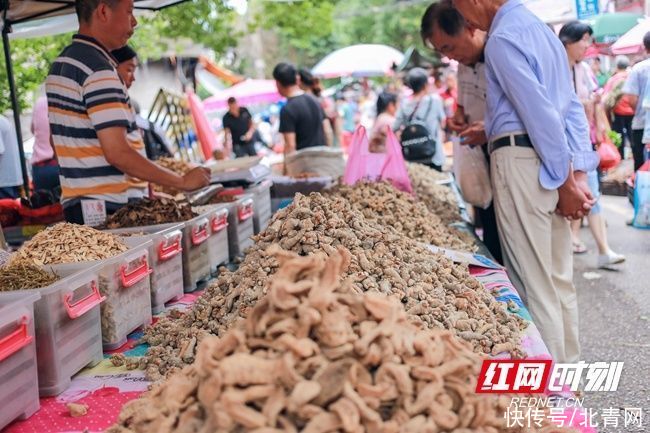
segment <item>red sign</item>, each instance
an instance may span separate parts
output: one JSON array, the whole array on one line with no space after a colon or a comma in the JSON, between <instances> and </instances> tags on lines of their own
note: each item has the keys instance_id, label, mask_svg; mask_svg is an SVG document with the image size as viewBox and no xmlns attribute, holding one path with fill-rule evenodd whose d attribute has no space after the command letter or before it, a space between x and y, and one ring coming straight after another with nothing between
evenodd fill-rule
<instances>
[{"instance_id":1,"label":"red sign","mask_svg":"<svg viewBox=\"0 0 650 433\"><path fill-rule=\"evenodd\" d=\"M476 393L502 393L506 394L513 393L517 394L520 393L532 394L544 392L552 367L552 360L484 360L479 376L476 389Z\"/></svg>"}]
</instances>

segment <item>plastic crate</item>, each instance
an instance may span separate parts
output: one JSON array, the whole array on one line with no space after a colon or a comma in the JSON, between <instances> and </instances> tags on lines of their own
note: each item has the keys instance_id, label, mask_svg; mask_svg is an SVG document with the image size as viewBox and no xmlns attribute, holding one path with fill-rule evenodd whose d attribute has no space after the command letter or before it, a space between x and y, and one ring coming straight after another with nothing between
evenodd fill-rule
<instances>
[{"instance_id":1,"label":"plastic crate","mask_svg":"<svg viewBox=\"0 0 650 433\"><path fill-rule=\"evenodd\" d=\"M183 264L184 292L189 293L196 291L201 285L201 283L207 281L211 277L210 264L210 257L208 243L211 233L209 215L204 213L186 222L183 231Z\"/></svg>"},{"instance_id":2,"label":"plastic crate","mask_svg":"<svg viewBox=\"0 0 650 433\"><path fill-rule=\"evenodd\" d=\"M34 306L39 390L40 396L56 396L67 389L73 376L87 366L94 366L103 359L100 311L100 304L105 298L100 294L99 285L98 266L85 270L61 279L46 287L27 291L9 292L0 294L0 300L10 299L34 292L41 296Z\"/></svg>"},{"instance_id":3,"label":"plastic crate","mask_svg":"<svg viewBox=\"0 0 650 433\"><path fill-rule=\"evenodd\" d=\"M226 204L229 206L228 227L228 238L230 259L233 260L244 253L247 248L253 245L254 227L253 219L254 213L254 201L252 196L248 194L244 194L237 197L236 201Z\"/></svg>"},{"instance_id":4,"label":"plastic crate","mask_svg":"<svg viewBox=\"0 0 650 433\"><path fill-rule=\"evenodd\" d=\"M219 266L228 263L229 259L228 226L229 226L228 219L231 207L226 204L217 204L213 205L207 205L196 208L195 211L200 211L207 214L209 219L211 235L208 241L209 258L211 274L216 276Z\"/></svg>"},{"instance_id":5,"label":"plastic crate","mask_svg":"<svg viewBox=\"0 0 650 433\"><path fill-rule=\"evenodd\" d=\"M152 270L151 277L151 303L153 315L163 312L167 303L182 296L184 292L183 269L183 236L184 222L151 226L139 227L124 229L112 230L108 231L116 235L133 234L123 238L128 245L133 246L150 240L152 244L149 248L149 259Z\"/></svg>"},{"instance_id":6,"label":"plastic crate","mask_svg":"<svg viewBox=\"0 0 650 433\"><path fill-rule=\"evenodd\" d=\"M246 193L253 195L255 210L253 218L254 226L254 233L257 234L266 229L272 216L271 189L273 182L269 180L264 180L258 184L247 189L246 188Z\"/></svg>"},{"instance_id":7,"label":"plastic crate","mask_svg":"<svg viewBox=\"0 0 650 433\"><path fill-rule=\"evenodd\" d=\"M19 419L23 420L28 418L40 408L38 388L37 365L35 342L34 313L34 304L41 296L36 292L23 294L15 298L4 300L0 299L0 430L15 420Z\"/></svg>"},{"instance_id":8,"label":"plastic crate","mask_svg":"<svg viewBox=\"0 0 650 433\"><path fill-rule=\"evenodd\" d=\"M92 262L52 265L52 269L62 276L67 276L95 265L99 263L99 287L100 293L107 298L101 305L101 321L103 348L109 351L117 349L126 343L129 334L142 326L151 324L152 320L151 301L151 268L149 264L149 248L153 242L147 241L120 254L107 260Z\"/></svg>"}]
</instances>

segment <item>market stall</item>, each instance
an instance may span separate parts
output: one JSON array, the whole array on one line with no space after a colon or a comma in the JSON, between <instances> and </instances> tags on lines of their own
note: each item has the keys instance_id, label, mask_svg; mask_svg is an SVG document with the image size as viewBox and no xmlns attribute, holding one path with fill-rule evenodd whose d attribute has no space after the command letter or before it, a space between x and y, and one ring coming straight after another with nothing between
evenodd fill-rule
<instances>
[{"instance_id":1,"label":"market stall","mask_svg":"<svg viewBox=\"0 0 650 433\"><path fill-rule=\"evenodd\" d=\"M51 355L43 347L43 337L29 329L52 320L74 323L92 318L101 331L104 354L101 362L93 351L63 374L64 385L54 393L26 372L11 386L34 386L30 399L20 400L14 416L28 418L11 423L6 432L103 431L119 422L111 431L127 432L141 421L132 409L154 404L162 393L139 399L153 381L163 383L162 390L176 386L194 386L184 375L196 368L210 376L212 369L201 355L219 341L236 343L241 338L251 338L269 352L265 361L255 360L260 351L240 356L242 362L268 362L277 354L306 360L295 366L298 374L310 376L310 368L323 369L312 381L325 384L337 380L330 370L348 355L365 368L384 358L368 337L370 329L345 315L309 322L304 308L323 308L317 317L339 311L343 298L348 308L365 305L367 315L378 327L397 326L433 339L431 348L448 345L446 363L471 362L462 379L474 383L481 357L551 359L548 351L518 294L501 267L476 253L481 247L479 240L453 227L462 220L459 198L449 185L447 175L437 175L432 170L410 167L414 196L396 189L388 182L360 182L353 185L335 185L321 180L295 179L274 190L291 190L295 196L269 219L273 186L266 180L252 184L244 179L223 178L233 170L214 170L214 175L232 186L219 192L209 205L191 209L171 202L129 207L109 219L104 231L67 225L57 226L34 238L9 259L9 268L0 268L0 308L19 299L36 307L26 323L24 344L7 348L7 339L0 339L0 377L11 358L20 355L30 359ZM343 391L323 390L298 378L275 390L290 400L304 391L311 395L300 403L281 405L277 413L293 425L307 428L308 420L298 408L314 400L310 407L327 406L315 396L330 391L334 400ZM211 245L209 239L219 233L241 233L239 227L251 219L257 213L257 236L236 253L214 262L210 259L228 248L225 243ZM59 319L51 319L39 312L39 298L58 292L49 302L65 302ZM272 390L269 375L251 384L234 373L241 389L256 383L249 392ZM21 273L15 266L41 266L47 279L35 281ZM186 422L207 422L185 406L177 406ZM208 271L204 285L196 278L187 279L203 261ZM464 404L477 408L486 397L471 392ZM226 349L223 375L238 358ZM289 323L299 319L315 330L305 333ZM258 416L254 404L240 424L252 430L246 416ZM61 249L47 238L78 246L71 250ZM380 292L402 301L394 304L375 293ZM169 402L184 395L165 390ZM422 408L420 421L437 414ZM9 282L20 288L48 287L14 292ZM231 271L222 266L211 281L211 270L226 263ZM58 283L60 277L74 279L73 285ZM395 405L402 401L387 397L385 404ZM382 377L374 367L363 373ZM152 326L132 332L136 327L153 322ZM359 352L361 343L368 345L369 352ZM153 415L158 421L175 414ZM241 325L240 335L227 330ZM183 282L184 289L166 290ZM210 340L209 334L221 336L224 340ZM258 428L271 421L258 419ZM343 297L327 297L330 290ZM355 384L354 393L367 388ZM251 177L250 168L238 170ZM248 316L248 325L236 320ZM423 387L429 379L418 377ZM344 414L332 408L334 417Z\"/></svg>"}]
</instances>

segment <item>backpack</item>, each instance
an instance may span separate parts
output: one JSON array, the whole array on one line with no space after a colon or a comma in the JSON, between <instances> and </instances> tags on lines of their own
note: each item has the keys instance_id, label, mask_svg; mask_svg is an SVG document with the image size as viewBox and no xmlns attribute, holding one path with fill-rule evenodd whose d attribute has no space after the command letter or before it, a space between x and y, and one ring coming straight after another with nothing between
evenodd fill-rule
<instances>
[{"instance_id":1,"label":"backpack","mask_svg":"<svg viewBox=\"0 0 650 433\"><path fill-rule=\"evenodd\" d=\"M424 122L418 119L414 119L416 113L420 105L421 99L416 105L412 113L408 118L408 122L405 128L402 132L400 141L404 158L408 161L412 161L431 160L435 154L436 150L436 139L431 133L429 129ZM427 118L432 107L433 99L429 97L429 106L423 119Z\"/></svg>"}]
</instances>

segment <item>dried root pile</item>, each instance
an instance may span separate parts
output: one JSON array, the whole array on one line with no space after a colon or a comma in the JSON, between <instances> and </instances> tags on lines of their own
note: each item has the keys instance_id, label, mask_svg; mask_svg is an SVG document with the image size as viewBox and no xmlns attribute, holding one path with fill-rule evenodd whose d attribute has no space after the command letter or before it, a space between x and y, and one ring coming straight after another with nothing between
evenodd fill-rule
<instances>
[{"instance_id":1,"label":"dried root pile","mask_svg":"<svg viewBox=\"0 0 650 433\"><path fill-rule=\"evenodd\" d=\"M12 265L0 268L0 291L10 291L43 288L48 286L60 279L55 275L44 270L32 264L24 262L19 262Z\"/></svg>"},{"instance_id":2,"label":"dried root pile","mask_svg":"<svg viewBox=\"0 0 650 433\"><path fill-rule=\"evenodd\" d=\"M357 294L348 283L340 283L339 278L352 257L342 248L327 259L321 254L300 258L287 253L279 254L280 269L270 284L268 295L256 305L247 318L220 338L210 337L201 341L195 363L156 387L141 399L128 403L123 409L116 424L107 433L180 433L237 432L278 433L373 432L390 433L437 432L476 433L560 432L567 431L546 423L540 428L507 428L504 416L510 401L507 397L475 393L476 380L482 359L447 331L430 329L422 330L411 324L403 307L398 301L376 293Z\"/></svg>"},{"instance_id":3,"label":"dried root pile","mask_svg":"<svg viewBox=\"0 0 650 433\"><path fill-rule=\"evenodd\" d=\"M182 176L188 173L192 169L192 165L190 163L169 157L162 157L155 161L155 163L162 167L174 172L175 173ZM173 196L176 196L182 192L176 189L154 184L153 187L154 191L159 192Z\"/></svg>"},{"instance_id":4,"label":"dried root pile","mask_svg":"<svg viewBox=\"0 0 650 433\"><path fill-rule=\"evenodd\" d=\"M475 251L477 247L470 236L447 226L438 216L427 208L425 204L416 200L408 194L398 190L387 182L359 182L353 186L339 185L331 190L332 194L340 196L348 200L354 209L359 210L367 219L392 228L410 238L440 247L465 251Z\"/></svg>"},{"instance_id":5,"label":"dried root pile","mask_svg":"<svg viewBox=\"0 0 650 433\"><path fill-rule=\"evenodd\" d=\"M153 380L160 379L159 373L165 374L182 367L194 360L197 343L208 334L222 335L238 317L247 317L250 310L264 295L269 276L277 271L277 261L264 252L273 245L279 245L282 249L304 255L319 252L334 255L340 246L351 252L351 265L345 270L355 292L378 292L394 296L402 302L412 320L426 326L449 329L461 338L469 342L477 353L495 354L505 351L518 358L523 355L520 345L522 330L527 322L512 314L473 278L464 266L456 265L443 256L434 254L390 228L365 219L361 213L353 209L348 201L336 196L325 197L316 193L308 196L297 195L293 204L277 213L266 230L257 236L257 240L236 272L223 272L217 280L197 301L191 310L178 320L163 319L145 332L145 341L151 345L147 358L149 363L147 374Z\"/></svg>"},{"instance_id":6,"label":"dried root pile","mask_svg":"<svg viewBox=\"0 0 650 433\"><path fill-rule=\"evenodd\" d=\"M108 229L116 229L134 227L141 227L162 224L182 222L186 221L198 216L192 209L189 204L179 204L175 200L167 199L150 199L146 198L129 204L120 209L108 218L105 227Z\"/></svg>"},{"instance_id":7,"label":"dried root pile","mask_svg":"<svg viewBox=\"0 0 650 433\"><path fill-rule=\"evenodd\" d=\"M413 189L418 199L425 204L427 208L438 216L447 224L462 220L461 219L456 195L449 186L437 183L448 179L448 174L444 174L421 164L409 163L407 166L409 175Z\"/></svg>"},{"instance_id":8,"label":"dried root pile","mask_svg":"<svg viewBox=\"0 0 650 433\"><path fill-rule=\"evenodd\" d=\"M34 236L31 240L26 242L17 252L13 254L10 263L25 262L32 263L38 266L53 264L72 263L101 260L105 260L128 250L127 246L116 236L86 226L67 223L61 223L48 228Z\"/></svg>"}]
</instances>

